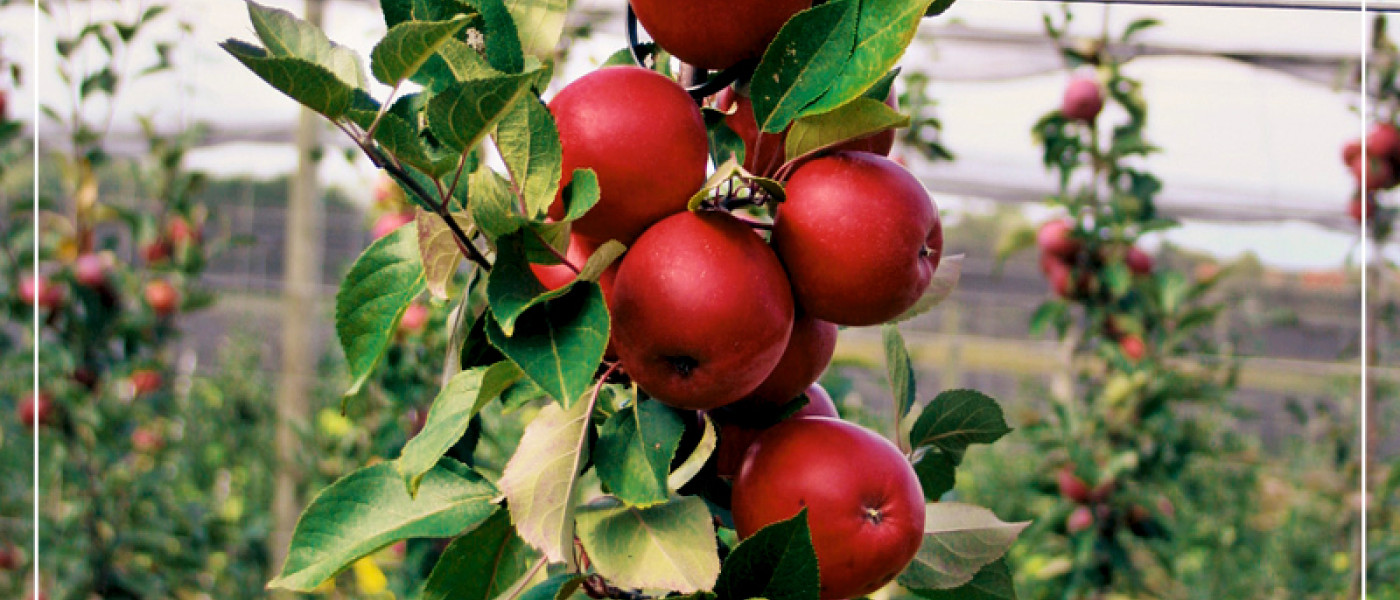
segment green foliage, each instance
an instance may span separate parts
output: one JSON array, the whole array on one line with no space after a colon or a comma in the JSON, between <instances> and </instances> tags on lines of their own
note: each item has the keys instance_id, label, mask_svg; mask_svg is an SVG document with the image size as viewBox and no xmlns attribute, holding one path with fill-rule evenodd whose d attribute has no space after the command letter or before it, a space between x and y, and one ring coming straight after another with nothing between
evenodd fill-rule
<instances>
[{"instance_id":1,"label":"green foliage","mask_svg":"<svg viewBox=\"0 0 1400 600\"><path fill-rule=\"evenodd\" d=\"M423 267L419 253L416 226L409 224L376 241L358 258L345 279L336 300L336 328L353 380L347 396L356 394L367 380L389 345L398 323L411 300L421 293L425 286Z\"/></svg>"},{"instance_id":2,"label":"green foliage","mask_svg":"<svg viewBox=\"0 0 1400 600\"><path fill-rule=\"evenodd\" d=\"M807 521L807 512L805 508L794 517L766 526L738 545L724 562L715 591L721 600L744 598L766 598L770 600L813 600L819 596L819 567Z\"/></svg>"}]
</instances>

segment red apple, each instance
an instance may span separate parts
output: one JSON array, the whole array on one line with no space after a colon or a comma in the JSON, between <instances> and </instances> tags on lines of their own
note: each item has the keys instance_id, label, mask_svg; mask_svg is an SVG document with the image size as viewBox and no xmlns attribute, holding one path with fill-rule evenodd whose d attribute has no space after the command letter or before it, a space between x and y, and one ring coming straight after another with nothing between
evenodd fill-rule
<instances>
[{"instance_id":1,"label":"red apple","mask_svg":"<svg viewBox=\"0 0 1400 600\"><path fill-rule=\"evenodd\" d=\"M782 26L791 16L811 6L812 0L692 0L685 2L667 2L663 0L630 0L637 19L659 46L682 61L703 69L722 70L744 60L759 58Z\"/></svg>"},{"instance_id":2,"label":"red apple","mask_svg":"<svg viewBox=\"0 0 1400 600\"><path fill-rule=\"evenodd\" d=\"M1390 122L1378 122L1373 125L1366 138L1367 153L1371 156L1385 158L1400 157L1400 131Z\"/></svg>"},{"instance_id":3,"label":"red apple","mask_svg":"<svg viewBox=\"0 0 1400 600\"><path fill-rule=\"evenodd\" d=\"M1133 334L1129 334L1122 337L1119 341L1120 348L1124 355L1132 362L1139 362L1146 354L1147 350L1144 342L1141 337Z\"/></svg>"},{"instance_id":4,"label":"red apple","mask_svg":"<svg viewBox=\"0 0 1400 600\"><path fill-rule=\"evenodd\" d=\"M1062 496L1070 501L1083 504L1089 500L1090 490L1086 483L1076 475L1071 465L1066 465L1057 472L1057 485Z\"/></svg>"},{"instance_id":5,"label":"red apple","mask_svg":"<svg viewBox=\"0 0 1400 600\"><path fill-rule=\"evenodd\" d=\"M745 427L735 423L721 422L718 430L719 440L714 453L716 475L724 479L731 479L736 476L743 461L747 449L757 437L763 433L764 429ZM838 411L828 393L819 385L814 383L806 391L807 403L791 415L790 419L807 416L839 418ZM745 400L730 406L737 410L752 401Z\"/></svg>"},{"instance_id":6,"label":"red apple","mask_svg":"<svg viewBox=\"0 0 1400 600\"><path fill-rule=\"evenodd\" d=\"M158 316L167 317L174 314L179 309L179 293L172 284L165 280L157 279L147 283L144 290L144 296L147 303Z\"/></svg>"},{"instance_id":7,"label":"red apple","mask_svg":"<svg viewBox=\"0 0 1400 600\"><path fill-rule=\"evenodd\" d=\"M1126 265L1132 274L1140 276L1150 275L1153 269L1153 257L1135 246L1130 246L1127 251L1124 258Z\"/></svg>"},{"instance_id":8,"label":"red apple","mask_svg":"<svg viewBox=\"0 0 1400 600\"><path fill-rule=\"evenodd\" d=\"M1073 258L1082 248L1082 242L1073 236L1074 224L1070 219L1064 218L1049 221L1043 224L1037 232L1037 244L1042 253L1065 259Z\"/></svg>"},{"instance_id":9,"label":"red apple","mask_svg":"<svg viewBox=\"0 0 1400 600\"><path fill-rule=\"evenodd\" d=\"M565 216L562 187L570 183L575 168L591 168L597 174L601 195L597 204L573 225L573 233L599 242L616 239L629 246L647 227L668 216L685 210L688 200L704 183L708 158L708 137L699 109L687 93L673 81L653 71L633 66L613 66L594 71L564 87L548 105L558 127L562 150L561 196L550 206L549 215L557 221Z\"/></svg>"},{"instance_id":10,"label":"red apple","mask_svg":"<svg viewBox=\"0 0 1400 600\"><path fill-rule=\"evenodd\" d=\"M166 237L177 247L183 247L199 241L202 237L202 233L199 228L191 225L189 221L182 216L178 215L174 215L167 221L166 230Z\"/></svg>"},{"instance_id":11,"label":"red apple","mask_svg":"<svg viewBox=\"0 0 1400 600\"><path fill-rule=\"evenodd\" d=\"M53 401L47 393L42 392L36 393L31 392L19 400L17 407L17 417L22 426L27 429L32 429L39 425L48 425L52 423L53 417Z\"/></svg>"},{"instance_id":12,"label":"red apple","mask_svg":"<svg viewBox=\"0 0 1400 600\"><path fill-rule=\"evenodd\" d=\"M725 118L725 124L737 134L743 142L745 151L744 168L753 174L771 176L785 161L786 138L789 128L779 133L764 133L760 132L754 116L751 99L747 96L739 93L731 85L716 95L715 106L721 110L730 113ZM845 150L862 151L888 156L892 149L895 137L895 129L889 129L864 137L847 141L833 147L833 151ZM897 98L892 88L885 102L893 108L897 108Z\"/></svg>"},{"instance_id":13,"label":"red apple","mask_svg":"<svg viewBox=\"0 0 1400 600\"><path fill-rule=\"evenodd\" d=\"M137 396L148 394L156 391L161 387L163 378L160 372L152 369L136 369L131 373L130 378L134 391Z\"/></svg>"},{"instance_id":14,"label":"red apple","mask_svg":"<svg viewBox=\"0 0 1400 600\"><path fill-rule=\"evenodd\" d=\"M1087 530L1093 526L1094 522L1094 517L1092 512L1088 506L1080 506L1074 509L1067 519L1066 527L1070 534L1075 534Z\"/></svg>"},{"instance_id":15,"label":"red apple","mask_svg":"<svg viewBox=\"0 0 1400 600\"><path fill-rule=\"evenodd\" d=\"M1062 103L1061 112L1068 119L1086 122L1094 122L1104 105L1103 91L1098 81L1092 77L1082 76L1070 80L1065 90Z\"/></svg>"},{"instance_id":16,"label":"red apple","mask_svg":"<svg viewBox=\"0 0 1400 600\"><path fill-rule=\"evenodd\" d=\"M407 307L399 322L399 331L406 334L417 334L423 331L430 316L430 309L425 305L417 302L413 302Z\"/></svg>"},{"instance_id":17,"label":"red apple","mask_svg":"<svg viewBox=\"0 0 1400 600\"><path fill-rule=\"evenodd\" d=\"M23 554L21 550L12 544L6 543L0 547L0 571L11 571L20 567L23 559ZM4 94L1 90L0 94Z\"/></svg>"},{"instance_id":18,"label":"red apple","mask_svg":"<svg viewBox=\"0 0 1400 600\"><path fill-rule=\"evenodd\" d=\"M66 300L66 293L62 287L54 284L42 276L35 276L23 273L20 277L19 286L19 296L25 304L33 305L37 302L42 309L55 310L62 307Z\"/></svg>"},{"instance_id":19,"label":"red apple","mask_svg":"<svg viewBox=\"0 0 1400 600\"><path fill-rule=\"evenodd\" d=\"M1369 159L1359 156L1349 164L1354 179L1361 185L1364 180L1364 190L1369 191L1388 188L1395 184L1395 173L1389 161L1373 157Z\"/></svg>"},{"instance_id":20,"label":"red apple","mask_svg":"<svg viewBox=\"0 0 1400 600\"><path fill-rule=\"evenodd\" d=\"M1349 166L1361 155L1362 149L1362 143L1360 139L1355 139L1348 142L1343 146L1342 155L1342 161L1344 165Z\"/></svg>"},{"instance_id":21,"label":"red apple","mask_svg":"<svg viewBox=\"0 0 1400 600\"><path fill-rule=\"evenodd\" d=\"M530 264L530 268L540 282L549 290L555 290L575 280L576 274L570 267L561 263L553 265ZM581 236L571 235L565 256L573 265L581 269L596 250L599 244ZM621 259L614 261L601 275L598 281L605 303L611 306L612 290ZM605 359L615 360L617 356L614 344L610 338L605 354Z\"/></svg>"},{"instance_id":22,"label":"red apple","mask_svg":"<svg viewBox=\"0 0 1400 600\"><path fill-rule=\"evenodd\" d=\"M872 153L843 151L811 160L796 169L787 184L787 198L779 208L771 240L791 280L798 303L812 317L841 325L864 326L888 321L911 307L926 290L942 256L943 238L937 207L917 178L887 158Z\"/></svg>"},{"instance_id":23,"label":"red apple","mask_svg":"<svg viewBox=\"0 0 1400 600\"><path fill-rule=\"evenodd\" d=\"M79 256L74 263L74 269L75 279L82 285L89 288L99 288L105 285L107 280L107 264L101 255L90 253L86 253Z\"/></svg>"},{"instance_id":24,"label":"red apple","mask_svg":"<svg viewBox=\"0 0 1400 600\"><path fill-rule=\"evenodd\" d=\"M158 264L169 259L172 253L171 245L169 241L162 238L150 242L142 246L140 252L144 261L149 264Z\"/></svg>"},{"instance_id":25,"label":"red apple","mask_svg":"<svg viewBox=\"0 0 1400 600\"><path fill-rule=\"evenodd\" d=\"M651 227L634 243L619 265L612 294L612 337L623 370L648 394L673 407L694 410L717 408L740 399L758 387L782 358L792 326L794 310L789 284L773 251L744 223L724 212L705 211L674 214Z\"/></svg>"},{"instance_id":26,"label":"red apple","mask_svg":"<svg viewBox=\"0 0 1400 600\"><path fill-rule=\"evenodd\" d=\"M402 226L414 221L415 215L410 212L398 212L394 213L387 213L380 216L372 226L371 233L372 238L377 240L393 232Z\"/></svg>"},{"instance_id":27,"label":"red apple","mask_svg":"<svg viewBox=\"0 0 1400 600\"><path fill-rule=\"evenodd\" d=\"M925 501L916 475L904 455L885 438L860 426L832 418L804 417L787 420L763 433L750 447L733 485L732 514L738 536L745 539L767 525L793 517L805 507L813 544L821 569L821 599L830 600L862 596L880 589L902 571L915 556L923 540Z\"/></svg>"},{"instance_id":28,"label":"red apple","mask_svg":"<svg viewBox=\"0 0 1400 600\"><path fill-rule=\"evenodd\" d=\"M145 427L139 427L132 431L131 438L132 447L138 452L145 453L152 453L158 451L163 448L165 442L163 436L159 433Z\"/></svg>"},{"instance_id":29,"label":"red apple","mask_svg":"<svg viewBox=\"0 0 1400 600\"><path fill-rule=\"evenodd\" d=\"M787 346L778 364L762 383L747 397L757 401L780 404L790 401L814 384L829 364L834 354L838 331L837 325L813 318L799 309L792 330Z\"/></svg>"}]
</instances>

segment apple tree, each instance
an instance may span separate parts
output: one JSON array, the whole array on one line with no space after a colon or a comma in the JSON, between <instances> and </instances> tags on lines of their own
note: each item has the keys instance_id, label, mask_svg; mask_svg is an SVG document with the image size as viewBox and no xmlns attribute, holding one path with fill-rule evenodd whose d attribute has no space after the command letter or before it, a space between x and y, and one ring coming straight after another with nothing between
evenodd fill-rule
<instances>
[{"instance_id":1,"label":"apple tree","mask_svg":"<svg viewBox=\"0 0 1400 600\"><path fill-rule=\"evenodd\" d=\"M679 7L636 1L627 8L631 42L594 72L553 85L567 3L482 0L383 0L386 33L366 60L293 14L248 2L256 43L229 39L222 47L268 84L329 120L405 191L416 218L375 241L348 270L336 299L336 328L352 379L347 400L373 383L420 295L446 306L443 382L421 428L394 459L365 466L321 490L304 510L273 588L310 592L382 548L407 540L445 540L419 591L422 597L565 598L835 598L871 593L893 582L929 598L1012 598L1015 594L1004 555L1026 523L1005 523L983 507L942 501L970 444L990 444L1010 431L996 402L973 390L948 390L921 404L897 322L933 308L954 286L959 258L943 256L941 221L932 199L914 176L888 158L892 131L909 123L890 103L897 64L922 20L947 10L947 1L705 2ZM830 360L838 326L883 326L892 394L894 440L837 419L816 380ZM391 90L382 99L371 94L370 76ZM521 424L519 438L494 434ZM654 39L641 44L638 24Z\"/></svg>"}]
</instances>

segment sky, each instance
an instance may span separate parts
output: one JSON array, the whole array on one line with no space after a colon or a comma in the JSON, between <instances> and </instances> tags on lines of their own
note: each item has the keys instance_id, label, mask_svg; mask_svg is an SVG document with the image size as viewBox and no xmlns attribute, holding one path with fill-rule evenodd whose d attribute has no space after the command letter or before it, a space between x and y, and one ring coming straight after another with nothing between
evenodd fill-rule
<instances>
[{"instance_id":1,"label":"sky","mask_svg":"<svg viewBox=\"0 0 1400 600\"><path fill-rule=\"evenodd\" d=\"M1213 57L1146 57L1133 61L1128 73L1142 80L1151 112L1147 137L1165 151L1147 163L1166 183L1161 204L1174 207L1222 205L1245 207L1255 215L1277 217L1278 222L1228 225L1193 222L1167 236L1172 241L1229 258L1249 250L1279 269L1333 269L1354 252L1355 234L1291 219L1344 213L1352 182L1338 157L1342 143L1361 134L1356 96L1270 70ZM1036 119L1056 104L1068 74L1060 70L1009 79L997 77L997 63L980 59L977 47L939 39L939 31L953 25L1027 35L1040 35L1042 12L1059 10L1059 3L1008 0L961 0L943 17L925 22L920 38L901 62L907 70L956 71L965 75L951 81L935 81L930 90L944 124L943 140L960 160L946 165L913 165L946 211L977 203L940 193L940 182L958 180L1050 191L1054 182L1041 166L1029 132ZM172 18L162 37L179 39L176 73L133 84L114 113L113 131L134 131L136 114L152 114L171 127L203 120L222 130L289 131L296 114L294 103L253 76L216 46L229 37L255 40L244 3L238 0L174 0L177 17L193 26L188 33L175 29ZM1112 6L1106 11L1111 28L1120 29L1130 20L1151 15L1164 22L1142 36L1148 42L1217 51L1346 55L1359 53L1366 21L1356 12ZM19 60L36 77L43 103L67 110L52 68L33 69L33 41L76 30L107 4L65 3L53 20L40 19L37 31L32 8L0 8L0 52ZM191 166L220 174L275 176L293 168L293 149L277 144L234 144L196 151ZM366 54L384 31L384 23L370 3L331 2L326 29L334 40ZM620 15L599 24L593 39L578 41L555 81L572 81L624 44ZM374 170L363 161L326 160L322 178L367 202ZM1075 32L1095 33L1104 19L1103 5L1079 5L1075 8ZM12 102L19 106L33 105L35 77L29 77ZM621 1L577 0L575 7L610 11ZM301 0L267 0L265 4L302 12ZM39 46L39 64L52 65L55 56L48 42ZM111 3L125 14L138 14L145 2ZM130 57L133 64L144 64L151 56Z\"/></svg>"}]
</instances>

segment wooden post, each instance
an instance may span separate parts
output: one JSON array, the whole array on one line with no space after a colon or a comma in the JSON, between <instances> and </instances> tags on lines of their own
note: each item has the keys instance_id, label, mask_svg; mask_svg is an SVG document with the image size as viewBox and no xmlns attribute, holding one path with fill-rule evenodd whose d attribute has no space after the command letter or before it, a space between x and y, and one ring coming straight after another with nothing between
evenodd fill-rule
<instances>
[{"instance_id":1,"label":"wooden post","mask_svg":"<svg viewBox=\"0 0 1400 600\"><path fill-rule=\"evenodd\" d=\"M273 576L279 572L286 558L293 530L302 506L297 491L304 474L300 472L301 446L297 431L310 421L311 404L309 398L319 349L314 342L314 328L320 304L318 294L321 281L323 212L317 177L320 155L318 136L321 118L312 111L302 108L294 136L298 157L297 169L290 182L285 227L285 249L283 281L283 309L281 347L281 367L276 394L277 427L275 436L278 464L273 500L274 530L270 540ZM306 20L317 26L322 25L325 0L306 0ZM283 592L273 597L292 598L291 594Z\"/></svg>"}]
</instances>

